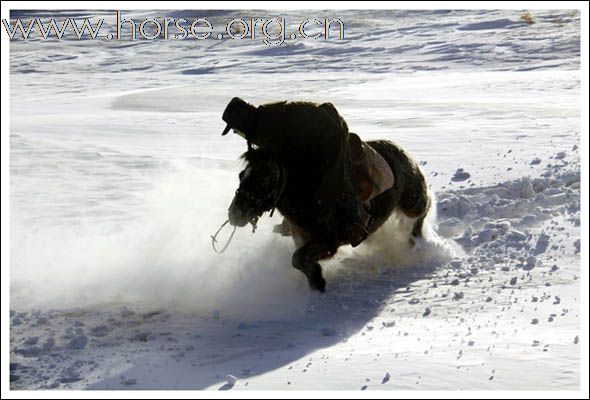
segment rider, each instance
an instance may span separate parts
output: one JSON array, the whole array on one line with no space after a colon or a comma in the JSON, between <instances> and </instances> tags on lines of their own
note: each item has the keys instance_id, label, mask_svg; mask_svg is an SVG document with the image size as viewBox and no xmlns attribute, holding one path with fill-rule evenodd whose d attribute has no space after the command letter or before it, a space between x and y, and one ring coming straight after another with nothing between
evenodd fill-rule
<instances>
[{"instance_id":1,"label":"rider","mask_svg":"<svg viewBox=\"0 0 590 400\"><path fill-rule=\"evenodd\" d=\"M296 157L302 154L314 155L324 160L325 172L318 190L315 194L317 200L322 203L333 204L343 212L350 228L345 237L355 247L367 237L367 223L369 218L359 198L359 189L352 177L352 170L348 126L331 103L318 104L311 102L280 102L261 105L256 107L235 96L229 103L221 117L228 125L221 134L225 135L231 129L242 135L250 142L262 148L268 148L284 157Z\"/></svg>"}]
</instances>

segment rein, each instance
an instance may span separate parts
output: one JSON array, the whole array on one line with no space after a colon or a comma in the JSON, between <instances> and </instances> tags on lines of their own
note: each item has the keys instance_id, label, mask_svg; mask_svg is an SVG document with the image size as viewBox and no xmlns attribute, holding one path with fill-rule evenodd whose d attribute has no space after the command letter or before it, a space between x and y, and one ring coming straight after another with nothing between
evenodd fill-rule
<instances>
[{"instance_id":1,"label":"rein","mask_svg":"<svg viewBox=\"0 0 590 400\"><path fill-rule=\"evenodd\" d=\"M223 253L227 248L231 242L235 233L237 229L237 226L235 226L226 243L221 250L216 249L217 237L218 235L229 221L228 218L219 228L214 235L211 235L212 243L212 247L215 252L219 254ZM252 226L252 233L254 233L257 227L257 223L258 217L256 217L249 222Z\"/></svg>"},{"instance_id":2,"label":"rein","mask_svg":"<svg viewBox=\"0 0 590 400\"><path fill-rule=\"evenodd\" d=\"M216 239L218 235L225 226L229 221L229 219L227 219L219 228L214 235L211 235L212 242L212 246L214 251L219 254L223 253L226 250L230 243L234 235L237 228L235 225L234 228L226 243L220 251L216 247L217 239Z\"/></svg>"}]
</instances>

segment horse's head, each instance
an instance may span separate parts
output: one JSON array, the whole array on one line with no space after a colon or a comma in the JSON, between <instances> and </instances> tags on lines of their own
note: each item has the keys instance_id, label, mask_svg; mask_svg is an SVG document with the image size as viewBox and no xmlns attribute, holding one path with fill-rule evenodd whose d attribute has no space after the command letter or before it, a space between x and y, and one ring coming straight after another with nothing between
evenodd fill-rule
<instances>
[{"instance_id":1,"label":"horse's head","mask_svg":"<svg viewBox=\"0 0 590 400\"><path fill-rule=\"evenodd\" d=\"M231 225L240 227L245 226L248 222L253 222L265 212L274 208L282 194L285 186L286 180L285 172L281 165L270 157L268 153L260 149L250 149L242 156L246 161L246 166L239 174L240 183L228 211L228 215Z\"/></svg>"}]
</instances>

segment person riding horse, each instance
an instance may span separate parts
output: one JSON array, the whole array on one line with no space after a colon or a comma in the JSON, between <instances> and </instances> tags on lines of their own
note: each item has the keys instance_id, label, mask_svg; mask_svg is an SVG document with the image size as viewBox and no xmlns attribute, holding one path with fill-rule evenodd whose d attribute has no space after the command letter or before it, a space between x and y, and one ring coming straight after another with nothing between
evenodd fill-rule
<instances>
[{"instance_id":1,"label":"person riding horse","mask_svg":"<svg viewBox=\"0 0 590 400\"><path fill-rule=\"evenodd\" d=\"M369 235L375 233L394 213L413 222L407 238L412 247L422 238L424 221L430 207L427 182L417 162L403 149L390 140L373 140L364 142L354 133L349 131L345 121L331 103L281 102L255 106L235 97L227 106L222 117L227 124L223 136L231 129L248 140L248 150L241 155L246 164L239 174L239 184L228 210L228 219L221 228L229 223L236 229L250 223L255 228L257 219L266 212L279 211L283 217L283 224L275 226L274 231L293 238L296 248L291 259L292 266L304 273L312 290L325 291L326 284L319 261L332 258L341 246L349 244L357 245ZM213 245L218 231L212 238Z\"/></svg>"},{"instance_id":2,"label":"person riding horse","mask_svg":"<svg viewBox=\"0 0 590 400\"><path fill-rule=\"evenodd\" d=\"M358 178L359 171L363 176L363 169L354 167L365 163L358 161L366 158L363 144L355 134L350 132L346 122L331 103L295 102L285 101L261 105L257 107L235 96L229 103L221 118L228 124L221 135L226 135L230 129L242 136L251 144L269 150L278 157L295 165L299 163L316 163L318 172L321 176L321 182L315 194L315 198L319 203L335 207L342 211L341 215L348 220L346 225L350 227L345 236L350 244L357 247L367 236L367 225L369 221L369 215L362 204L370 195L371 190L358 183L368 181Z\"/></svg>"}]
</instances>

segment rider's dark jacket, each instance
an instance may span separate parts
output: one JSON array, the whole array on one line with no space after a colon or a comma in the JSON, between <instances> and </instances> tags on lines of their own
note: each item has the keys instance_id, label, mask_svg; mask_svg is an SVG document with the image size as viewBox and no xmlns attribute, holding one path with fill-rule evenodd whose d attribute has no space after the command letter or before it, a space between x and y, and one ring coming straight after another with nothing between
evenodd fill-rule
<instances>
[{"instance_id":1,"label":"rider's dark jacket","mask_svg":"<svg viewBox=\"0 0 590 400\"><path fill-rule=\"evenodd\" d=\"M323 202L331 202L356 196L357 189L351 179L350 149L348 144L349 130L345 121L331 103L295 102L279 102L266 104L255 107L235 97L227 107L223 117L229 127L240 130L245 134L248 141L260 147L270 149L283 159L301 162L310 161L319 163L324 175L316 195L317 199Z\"/></svg>"}]
</instances>

